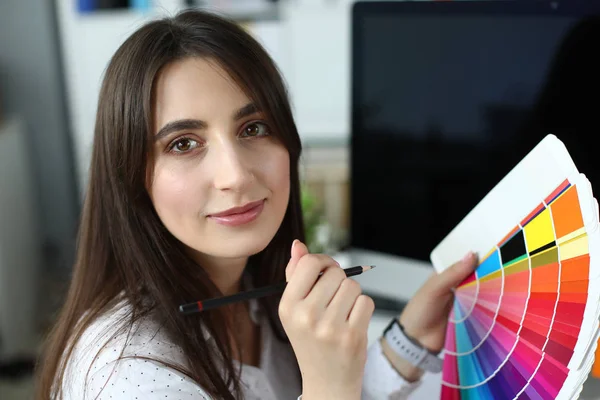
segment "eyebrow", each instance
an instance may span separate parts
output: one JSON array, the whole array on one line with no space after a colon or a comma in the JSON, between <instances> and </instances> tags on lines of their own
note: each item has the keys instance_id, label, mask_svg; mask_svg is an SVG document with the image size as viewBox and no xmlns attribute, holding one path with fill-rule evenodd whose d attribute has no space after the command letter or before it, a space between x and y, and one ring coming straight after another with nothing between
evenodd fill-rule
<instances>
[{"instance_id":1,"label":"eyebrow","mask_svg":"<svg viewBox=\"0 0 600 400\"><path fill-rule=\"evenodd\" d=\"M235 113L234 118L236 121L244 118L259 112L260 111L258 107L255 103L250 103L241 108Z\"/></svg>"},{"instance_id":2,"label":"eyebrow","mask_svg":"<svg viewBox=\"0 0 600 400\"><path fill-rule=\"evenodd\" d=\"M206 122L198 119L179 119L181 120L170 121L161 128L155 136L155 141L159 141L170 134L174 132L185 130L198 130L205 129L208 125ZM236 111L233 117L234 120L239 120L259 112L259 109L255 103L249 103Z\"/></svg>"},{"instance_id":3,"label":"eyebrow","mask_svg":"<svg viewBox=\"0 0 600 400\"><path fill-rule=\"evenodd\" d=\"M185 130L194 130L205 129L207 125L204 121L195 119L182 119L180 120L172 121L163 126L155 136L155 141L159 141L170 134L174 132Z\"/></svg>"}]
</instances>

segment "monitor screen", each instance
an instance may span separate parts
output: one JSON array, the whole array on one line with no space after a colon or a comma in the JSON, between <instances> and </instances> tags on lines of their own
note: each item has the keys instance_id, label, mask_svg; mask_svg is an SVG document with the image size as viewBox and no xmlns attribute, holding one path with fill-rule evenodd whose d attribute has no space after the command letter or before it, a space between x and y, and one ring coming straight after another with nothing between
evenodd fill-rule
<instances>
[{"instance_id":1,"label":"monitor screen","mask_svg":"<svg viewBox=\"0 0 600 400\"><path fill-rule=\"evenodd\" d=\"M595 191L600 191L600 166L593 143L600 132L600 60L600 18L591 14L600 13L600 2L568 0L563 3L539 1L375 2L358 3L353 10L352 41L351 219L350 246L427 261L432 250L515 164L548 133L553 133L566 144L580 172L587 174Z\"/></svg>"}]
</instances>

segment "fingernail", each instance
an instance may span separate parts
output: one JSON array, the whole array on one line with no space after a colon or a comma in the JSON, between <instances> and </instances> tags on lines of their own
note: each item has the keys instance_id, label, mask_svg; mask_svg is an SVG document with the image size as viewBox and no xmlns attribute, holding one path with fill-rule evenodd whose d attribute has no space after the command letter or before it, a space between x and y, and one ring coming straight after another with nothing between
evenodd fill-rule
<instances>
[{"instance_id":1,"label":"fingernail","mask_svg":"<svg viewBox=\"0 0 600 400\"><path fill-rule=\"evenodd\" d=\"M468 251L463 257L461 261L462 263L467 262L471 260L474 254L472 251Z\"/></svg>"},{"instance_id":2,"label":"fingernail","mask_svg":"<svg viewBox=\"0 0 600 400\"><path fill-rule=\"evenodd\" d=\"M295 239L292 244L291 249L291 255L293 255L294 248L299 240L297 239Z\"/></svg>"}]
</instances>

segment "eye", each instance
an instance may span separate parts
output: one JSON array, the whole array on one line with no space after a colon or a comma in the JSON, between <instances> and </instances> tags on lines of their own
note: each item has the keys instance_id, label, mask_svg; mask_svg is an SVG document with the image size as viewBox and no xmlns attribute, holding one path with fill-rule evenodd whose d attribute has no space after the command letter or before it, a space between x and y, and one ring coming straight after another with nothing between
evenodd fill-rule
<instances>
[{"instance_id":1,"label":"eye","mask_svg":"<svg viewBox=\"0 0 600 400\"><path fill-rule=\"evenodd\" d=\"M245 126L242 131L241 137L257 137L266 136L270 134L269 128L265 123L259 122L254 122Z\"/></svg>"},{"instance_id":2,"label":"eye","mask_svg":"<svg viewBox=\"0 0 600 400\"><path fill-rule=\"evenodd\" d=\"M184 138L177 139L177 140L171 143L169 147L169 151L180 154L188 152L200 146L200 145L197 141L190 138Z\"/></svg>"}]
</instances>

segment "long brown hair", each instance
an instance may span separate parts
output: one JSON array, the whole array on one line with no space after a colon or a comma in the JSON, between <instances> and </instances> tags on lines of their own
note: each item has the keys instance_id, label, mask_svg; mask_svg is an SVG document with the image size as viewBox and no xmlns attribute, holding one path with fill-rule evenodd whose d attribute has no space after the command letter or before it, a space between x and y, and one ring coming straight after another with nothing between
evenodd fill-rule
<instances>
[{"instance_id":1,"label":"long brown hair","mask_svg":"<svg viewBox=\"0 0 600 400\"><path fill-rule=\"evenodd\" d=\"M284 268L289 259L289 249L294 238L304 239L298 170L301 143L293 118L284 83L274 63L259 43L235 23L217 15L189 9L174 16L148 22L134 33L120 46L107 67L99 98L89 179L78 238L78 248L72 281L63 307L40 358L36 394L36 399L62 398L60 390L67 360L72 355L74 345L86 328L124 296L132 310L125 325L130 328L143 317L157 318L170 339L183 350L187 366L173 366L194 380L210 395L224 399L238 399L240 391L239 373L234 366L226 318L221 312L215 311L183 317L176 308L179 304L219 295L219 291L206 274L187 254L183 245L168 232L154 210L145 185L152 153L152 122L153 87L158 73L168 63L188 57L202 57L216 60L231 76L245 93L266 113L273 132L290 153L291 193L286 215L277 233L265 250L249 259L254 286L262 286L285 280ZM260 300L272 327L281 339L286 340L277 313L279 296ZM203 335L203 327L209 331L217 344L209 346Z\"/></svg>"}]
</instances>

